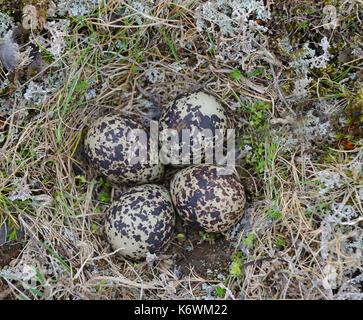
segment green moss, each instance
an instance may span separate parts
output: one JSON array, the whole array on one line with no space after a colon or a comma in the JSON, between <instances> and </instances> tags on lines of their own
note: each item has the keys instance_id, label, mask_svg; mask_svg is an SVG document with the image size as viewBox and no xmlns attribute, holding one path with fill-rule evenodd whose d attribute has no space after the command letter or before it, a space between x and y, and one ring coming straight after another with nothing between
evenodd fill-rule
<instances>
[{"instance_id":1,"label":"green moss","mask_svg":"<svg viewBox=\"0 0 363 320\"><path fill-rule=\"evenodd\" d=\"M362 87L357 91L356 95L353 95L347 107L345 112L350 122L351 125L355 125L361 127L363 124L363 117L362 113L363 107L363 87ZM362 83L359 84L362 86Z\"/></svg>"}]
</instances>

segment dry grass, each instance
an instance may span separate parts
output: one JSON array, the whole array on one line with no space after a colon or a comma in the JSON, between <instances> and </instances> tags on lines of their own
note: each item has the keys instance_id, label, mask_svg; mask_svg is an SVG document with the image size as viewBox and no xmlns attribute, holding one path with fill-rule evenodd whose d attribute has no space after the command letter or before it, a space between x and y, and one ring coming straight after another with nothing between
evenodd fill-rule
<instances>
[{"instance_id":1,"label":"dry grass","mask_svg":"<svg viewBox=\"0 0 363 320\"><path fill-rule=\"evenodd\" d=\"M362 273L362 247L351 247L362 240L362 206L360 200L362 154L361 139L352 150L335 150L324 148L320 153L298 145L290 152L284 139L296 125L294 105L290 106L281 90L278 78L284 66L266 44L260 51L260 59L254 66L266 66L272 77L257 76L251 80L243 76L236 80L229 75L235 69L235 62L222 61L209 51L211 42L207 35L198 31L195 21L199 1L185 1L172 7L169 1L158 2L152 10L153 15L137 11L128 5L131 13L123 17L115 11L125 2L118 0L109 0L106 7L96 15L74 21L69 28L68 50L44 67L41 73L25 80L19 79L18 90L24 89L31 82L56 77L60 85L35 106L26 105L22 97L9 96L7 103L11 111L4 122L8 134L0 149L0 188L2 196L1 208L7 218L20 222L26 230L24 246L18 257L0 272L16 299L196 299L205 297L203 284L220 284L226 291L225 299L357 299L363 295L352 281ZM82 177L75 177L73 167L77 157L76 149L86 128L96 117L107 112L132 113L146 121L157 116L159 110L181 92L202 88L220 98L243 133L255 134L246 121L251 116L246 109L235 113L231 109L237 102L235 97L243 96L251 103L262 101L271 105L266 123L272 134L256 133L256 137L264 142L263 172L258 173L242 158L238 164L254 198L246 209L245 219L249 221L236 237L235 244L242 253L245 265L240 264L241 274L222 281L203 277L192 271L179 275L170 249L153 260L135 264L117 257L110 249L103 231L103 218L109 202L124 187L102 184L89 168L83 167ZM330 207L334 203L352 205L357 215L351 219L333 220ZM340 184L323 195L320 173L323 169L340 175ZM11 192L20 189L31 192L26 200L7 201ZM216 53L224 40L215 29L212 34ZM249 246L243 241L251 233L255 236ZM122 39L122 49L116 49L115 41ZM16 276L14 281L5 275L6 270ZM83 99L92 89L96 93L89 99ZM136 24L132 17L137 17L144 23ZM185 41L194 44L193 48L185 47ZM105 191L110 199L99 198ZM279 123L286 128L275 130ZM155 67L159 73L153 78ZM177 247L173 240L169 247ZM327 153L329 161L324 160Z\"/></svg>"}]
</instances>

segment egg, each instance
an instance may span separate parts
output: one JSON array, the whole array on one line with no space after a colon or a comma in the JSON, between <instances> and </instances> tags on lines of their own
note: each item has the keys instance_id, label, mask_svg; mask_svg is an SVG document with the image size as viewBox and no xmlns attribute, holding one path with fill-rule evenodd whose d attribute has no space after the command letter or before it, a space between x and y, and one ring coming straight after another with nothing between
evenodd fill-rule
<instances>
[{"instance_id":1,"label":"egg","mask_svg":"<svg viewBox=\"0 0 363 320\"><path fill-rule=\"evenodd\" d=\"M221 232L225 231L237 223L243 215L246 200L244 187L241 183L237 174L234 170L219 166L202 164L203 165L191 166L180 170L172 179L170 185L170 191L172 200L177 212L182 219L196 229L207 232Z\"/></svg>"},{"instance_id":2,"label":"egg","mask_svg":"<svg viewBox=\"0 0 363 320\"><path fill-rule=\"evenodd\" d=\"M153 253L159 252L168 242L172 235L175 223L175 214L173 206L168 190L163 186L152 184L144 184L146 185L136 186L131 188L122 194L119 199L113 202L106 214L105 225L105 231L109 242L114 250L120 249L119 254L125 258L137 261L145 258L148 252Z\"/></svg>"},{"instance_id":3,"label":"egg","mask_svg":"<svg viewBox=\"0 0 363 320\"><path fill-rule=\"evenodd\" d=\"M178 166L185 164L201 164L206 153L198 150L205 145L206 150L211 150L213 152L215 145L214 137L218 128L222 132L228 128L228 119L225 110L215 97L201 91L180 95L162 111L159 121L159 140L161 161L165 164L170 164ZM183 133L186 138L189 133L190 139L183 138Z\"/></svg>"},{"instance_id":4,"label":"egg","mask_svg":"<svg viewBox=\"0 0 363 320\"><path fill-rule=\"evenodd\" d=\"M164 165L157 161L151 162L150 149L149 130L140 123L129 116L125 115L106 115L96 120L88 129L84 142L84 151L89 163L97 173L106 177L116 183L135 184L150 183L160 180L164 173ZM139 157L139 161L135 161L136 157ZM141 141L143 137L147 141ZM131 155L135 155L134 159Z\"/></svg>"}]
</instances>

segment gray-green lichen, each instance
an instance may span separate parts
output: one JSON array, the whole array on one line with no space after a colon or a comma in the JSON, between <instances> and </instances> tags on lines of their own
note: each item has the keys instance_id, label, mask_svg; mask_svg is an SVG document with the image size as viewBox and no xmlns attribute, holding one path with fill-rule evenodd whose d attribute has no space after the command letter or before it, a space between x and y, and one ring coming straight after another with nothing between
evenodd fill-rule
<instances>
[{"instance_id":1,"label":"gray-green lichen","mask_svg":"<svg viewBox=\"0 0 363 320\"><path fill-rule=\"evenodd\" d=\"M67 0L63 1L60 1L57 5L57 9L59 14L63 16L68 16L69 14L74 17L79 17L87 15L92 13L95 8L99 8L102 4L102 0Z\"/></svg>"},{"instance_id":2,"label":"gray-green lichen","mask_svg":"<svg viewBox=\"0 0 363 320\"><path fill-rule=\"evenodd\" d=\"M198 7L197 11L199 14L197 18L197 27L199 31L203 30L205 27L205 19L219 26L223 35L230 36L238 32L241 24L251 24L250 16L253 14L256 15L256 19L260 19L264 21L271 19L271 14L264 5L263 1L251 0L244 1L228 0L217 0L213 1L208 1ZM257 24L256 29L263 29L265 28Z\"/></svg>"},{"instance_id":3,"label":"gray-green lichen","mask_svg":"<svg viewBox=\"0 0 363 320\"><path fill-rule=\"evenodd\" d=\"M201 34L206 32L215 38L219 38L219 42L218 47L215 53L215 57L222 61L234 62L240 65L240 68L245 71L249 71L246 66L251 69L255 66L255 62L248 64L251 56L259 51L264 45L261 35L265 34L269 30L264 25L260 24L258 20L266 22L271 18L271 14L262 1L252 0L245 1L227 0L216 0L214 1L208 1L203 3L196 8L196 23L197 29Z\"/></svg>"},{"instance_id":4,"label":"gray-green lichen","mask_svg":"<svg viewBox=\"0 0 363 320\"><path fill-rule=\"evenodd\" d=\"M12 29L13 23L13 19L9 16L6 14L0 12L0 40L5 38L10 30Z\"/></svg>"}]
</instances>

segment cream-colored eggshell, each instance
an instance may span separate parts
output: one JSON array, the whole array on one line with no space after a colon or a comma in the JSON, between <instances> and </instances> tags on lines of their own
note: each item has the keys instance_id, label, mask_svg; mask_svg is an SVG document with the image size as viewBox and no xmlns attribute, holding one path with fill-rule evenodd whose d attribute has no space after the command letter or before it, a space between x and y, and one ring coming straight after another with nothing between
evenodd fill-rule
<instances>
[{"instance_id":1,"label":"cream-colored eggshell","mask_svg":"<svg viewBox=\"0 0 363 320\"><path fill-rule=\"evenodd\" d=\"M140 123L129 116L123 115L106 115L96 120L89 128L85 138L84 145L85 153L91 166L100 174L117 183L124 183L129 184L134 183L139 184L153 182L160 180L164 172L164 166L159 162L156 164L151 164L149 155L144 163L132 164L129 158L130 152L132 145L137 139L133 130L142 130L146 133L149 141L149 130ZM140 148L148 148L145 153L150 152L149 142L145 145L140 144Z\"/></svg>"},{"instance_id":2,"label":"cream-colored eggshell","mask_svg":"<svg viewBox=\"0 0 363 320\"><path fill-rule=\"evenodd\" d=\"M153 253L159 252L167 243L171 237L175 223L175 214L171 199L168 191L165 187L153 184L147 184L130 188L127 192L123 193L120 198L111 205L107 213L105 223L105 231L108 239L111 245L114 250L120 249L119 254L129 259L138 260L145 258L148 252Z\"/></svg>"},{"instance_id":3,"label":"cream-colored eggshell","mask_svg":"<svg viewBox=\"0 0 363 320\"><path fill-rule=\"evenodd\" d=\"M210 130L213 136L217 129L222 130L226 130L228 126L228 118L222 105L212 96L202 91L182 95L178 97L163 110L159 122L159 143L161 147L160 154L163 159L169 159L171 164L182 165L182 150L183 146L182 137L183 128L189 130L191 137L191 163L198 164L203 160L203 152L200 156L196 150L204 141L206 148L213 148L214 144L213 139L208 138L203 140L203 130ZM169 133L166 129L173 129L177 134L179 143L172 145L171 148L163 148L167 142Z\"/></svg>"}]
</instances>

